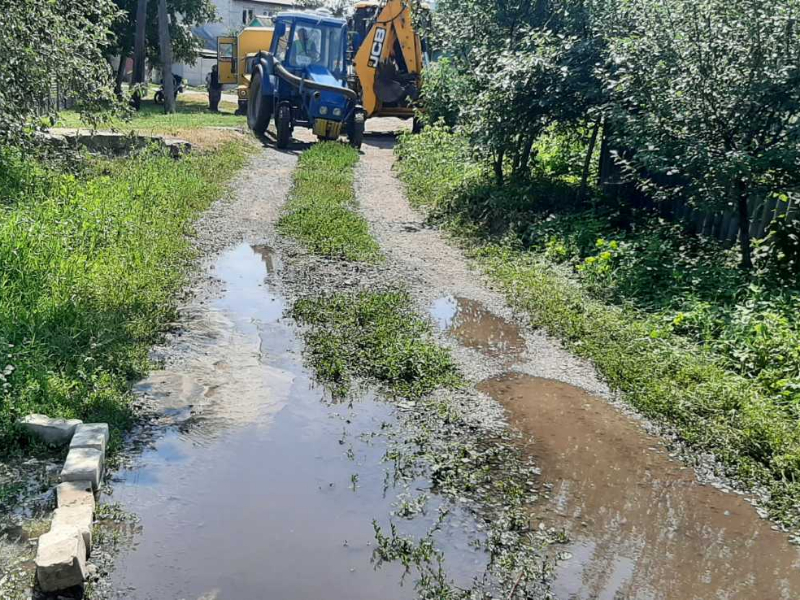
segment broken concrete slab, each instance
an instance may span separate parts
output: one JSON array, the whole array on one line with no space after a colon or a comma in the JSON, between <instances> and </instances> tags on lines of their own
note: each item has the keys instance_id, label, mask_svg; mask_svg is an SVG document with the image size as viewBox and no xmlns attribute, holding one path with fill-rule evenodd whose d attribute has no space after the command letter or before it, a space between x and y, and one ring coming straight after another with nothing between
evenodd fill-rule
<instances>
[{"instance_id":1,"label":"broken concrete slab","mask_svg":"<svg viewBox=\"0 0 800 600\"><path fill-rule=\"evenodd\" d=\"M55 509L53 520L51 524L51 532L58 529L71 528L77 528L80 532L83 538L87 556L90 554L92 546L92 530L94 518L94 511L92 507L88 506L69 506Z\"/></svg>"},{"instance_id":2,"label":"broken concrete slab","mask_svg":"<svg viewBox=\"0 0 800 600\"><path fill-rule=\"evenodd\" d=\"M103 470L104 456L103 452L92 448L72 448L69 452L61 473L61 478L62 482L76 481L89 481L95 490L99 488Z\"/></svg>"},{"instance_id":3,"label":"broken concrete slab","mask_svg":"<svg viewBox=\"0 0 800 600\"><path fill-rule=\"evenodd\" d=\"M82 533L75 527L61 527L52 530L39 538L35 562L36 566L36 575L41 589L45 592L54 592L82 585L87 575L86 566L86 550Z\"/></svg>"},{"instance_id":4,"label":"broken concrete slab","mask_svg":"<svg viewBox=\"0 0 800 600\"><path fill-rule=\"evenodd\" d=\"M45 415L37 414L32 414L21 419L20 423L21 427L39 438L46 443L52 445L63 445L69 443L74 434L76 427L83 421L75 419L69 419L51 418Z\"/></svg>"},{"instance_id":5,"label":"broken concrete slab","mask_svg":"<svg viewBox=\"0 0 800 600\"><path fill-rule=\"evenodd\" d=\"M106 448L109 438L109 428L107 424L103 423L85 423L77 426L70 444L70 448L93 448L105 453Z\"/></svg>"},{"instance_id":6,"label":"broken concrete slab","mask_svg":"<svg viewBox=\"0 0 800 600\"><path fill-rule=\"evenodd\" d=\"M96 502L91 481L69 481L61 483L56 487L57 507L83 506L87 506L94 510Z\"/></svg>"}]
</instances>

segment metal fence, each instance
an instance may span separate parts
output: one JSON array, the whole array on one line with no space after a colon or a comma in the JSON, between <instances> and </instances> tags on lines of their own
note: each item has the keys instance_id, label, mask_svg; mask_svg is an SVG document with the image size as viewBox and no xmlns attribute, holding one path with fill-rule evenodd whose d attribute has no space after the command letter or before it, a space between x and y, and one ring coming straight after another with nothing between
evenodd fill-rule
<instances>
[{"instance_id":1,"label":"metal fence","mask_svg":"<svg viewBox=\"0 0 800 600\"><path fill-rule=\"evenodd\" d=\"M683 223L687 231L715 238L727 244L734 244L739 238L739 218L737 212L732 209L713 211L705 211L692 207L686 199L676 198L670 201L657 202L630 183L624 182L619 167L615 164L605 139L601 145L599 176L601 187L608 193L626 200L635 206L654 210L667 220ZM800 203L797 198L791 198L786 202L773 197L750 203L750 238L761 239L767 234L769 224L776 218L800 219Z\"/></svg>"}]
</instances>

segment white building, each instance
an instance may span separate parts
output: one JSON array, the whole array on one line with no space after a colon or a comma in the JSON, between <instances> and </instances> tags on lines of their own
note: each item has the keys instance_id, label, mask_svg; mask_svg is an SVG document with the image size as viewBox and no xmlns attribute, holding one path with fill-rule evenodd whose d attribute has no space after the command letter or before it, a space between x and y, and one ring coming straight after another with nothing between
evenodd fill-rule
<instances>
[{"instance_id":1,"label":"white building","mask_svg":"<svg viewBox=\"0 0 800 600\"><path fill-rule=\"evenodd\" d=\"M181 64L174 67L173 71L184 78L191 85L205 85L205 77L211 71L211 67L216 63L216 38L222 36L233 35L251 22L257 17L270 17L280 12L290 10L296 6L295 0L213 0L220 22L210 23L194 29L194 33L203 43L203 49L194 65Z\"/></svg>"}]
</instances>

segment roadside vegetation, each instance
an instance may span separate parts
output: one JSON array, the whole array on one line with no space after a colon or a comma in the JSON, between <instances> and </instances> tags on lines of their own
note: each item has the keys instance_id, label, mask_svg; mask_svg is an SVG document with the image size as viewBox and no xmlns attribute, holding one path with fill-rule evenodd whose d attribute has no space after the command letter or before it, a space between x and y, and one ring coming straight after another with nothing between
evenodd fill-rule
<instances>
[{"instance_id":1,"label":"roadside vegetation","mask_svg":"<svg viewBox=\"0 0 800 600\"><path fill-rule=\"evenodd\" d=\"M378 245L369 233L368 223L356 210L353 182L353 170L358 161L358 153L355 149L337 142L324 142L315 145L301 156L294 177L293 187L278 224L279 232L297 239L312 252L319 255L356 261L375 262L382 258Z\"/></svg>"},{"instance_id":2,"label":"roadside vegetation","mask_svg":"<svg viewBox=\"0 0 800 600\"><path fill-rule=\"evenodd\" d=\"M184 281L193 253L189 238L194 218L223 193L225 182L243 163L245 153L241 146L231 144L214 153L190 155L180 160L152 152L120 160L87 159L65 166L36 160L18 150L4 149L0 157L0 345L3 355L0 376L0 446L3 456L18 450L23 443L14 421L30 412L108 422L116 429L128 423L129 382L148 369L148 349L175 315L175 294Z\"/></svg>"},{"instance_id":3,"label":"roadside vegetation","mask_svg":"<svg viewBox=\"0 0 800 600\"><path fill-rule=\"evenodd\" d=\"M505 288L512 302L581 355L592 359L608 382L642 413L670 428L698 452L712 452L738 479L769 491L771 516L787 525L800 526L800 252L800 221L786 207L799 199L800 109L796 65L800 42L795 30L800 1L699 0L575 1L500 5L490 0L443 0L437 4L431 35L448 56L427 70L422 97L428 128L421 136L404 138L398 148L400 171L412 201L471 245L480 264ZM692 210L725 218L731 234L716 239L681 218ZM762 202L779 207L761 239L751 240Z\"/></svg>"}]
</instances>

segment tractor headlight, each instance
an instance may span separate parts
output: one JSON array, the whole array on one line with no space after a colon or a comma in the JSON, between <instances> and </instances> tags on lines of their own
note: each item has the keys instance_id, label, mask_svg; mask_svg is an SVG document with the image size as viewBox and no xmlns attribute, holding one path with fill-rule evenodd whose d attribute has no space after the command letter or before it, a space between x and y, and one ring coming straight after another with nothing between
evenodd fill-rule
<instances>
[{"instance_id":1,"label":"tractor headlight","mask_svg":"<svg viewBox=\"0 0 800 600\"><path fill-rule=\"evenodd\" d=\"M319 110L320 114L323 115L327 115L328 111L328 107L324 106L321 106Z\"/></svg>"},{"instance_id":2,"label":"tractor headlight","mask_svg":"<svg viewBox=\"0 0 800 600\"><path fill-rule=\"evenodd\" d=\"M333 115L339 117L342 115L342 109L340 108L334 108L332 112Z\"/></svg>"}]
</instances>

